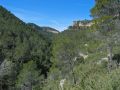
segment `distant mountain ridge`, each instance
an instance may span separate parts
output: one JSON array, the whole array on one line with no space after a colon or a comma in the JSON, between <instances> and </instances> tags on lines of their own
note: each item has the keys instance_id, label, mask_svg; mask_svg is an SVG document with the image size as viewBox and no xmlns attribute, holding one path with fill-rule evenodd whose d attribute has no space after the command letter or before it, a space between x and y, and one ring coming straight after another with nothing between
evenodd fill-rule
<instances>
[{"instance_id":1,"label":"distant mountain ridge","mask_svg":"<svg viewBox=\"0 0 120 90\"><path fill-rule=\"evenodd\" d=\"M28 23L29 26L33 26L31 27L38 30L41 30L45 32L50 32L51 33L58 34L59 32L59 31L53 28L49 27L42 27L33 23Z\"/></svg>"},{"instance_id":2,"label":"distant mountain ridge","mask_svg":"<svg viewBox=\"0 0 120 90\"><path fill-rule=\"evenodd\" d=\"M39 32L41 33L39 34L42 34L45 39L46 37L46 39L51 41L54 37L56 35L60 32L59 31L50 27L42 27L37 25L33 23L29 23L27 24L28 26L29 27Z\"/></svg>"}]
</instances>

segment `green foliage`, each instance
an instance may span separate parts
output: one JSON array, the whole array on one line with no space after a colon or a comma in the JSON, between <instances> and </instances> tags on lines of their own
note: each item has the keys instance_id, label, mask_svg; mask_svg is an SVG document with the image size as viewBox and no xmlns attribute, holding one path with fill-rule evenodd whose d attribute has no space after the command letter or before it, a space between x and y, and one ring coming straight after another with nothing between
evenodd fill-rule
<instances>
[{"instance_id":1,"label":"green foliage","mask_svg":"<svg viewBox=\"0 0 120 90\"><path fill-rule=\"evenodd\" d=\"M120 6L119 8L120 4L119 0L96 0L96 4L95 5L91 10L91 14L94 18L94 24L97 30L101 30L105 31L108 30L106 31L116 30L114 29L118 26L115 25L119 22L116 23L116 22L119 18L120 21L119 16L120 18Z\"/></svg>"},{"instance_id":2,"label":"green foliage","mask_svg":"<svg viewBox=\"0 0 120 90\"><path fill-rule=\"evenodd\" d=\"M39 72L37 71L37 67L35 62L34 61L30 61L27 63L23 64L22 70L18 73L20 73L17 78L18 78L17 83L16 84L17 88L22 88L20 89L28 87L29 88L34 88L34 86L35 84L40 82Z\"/></svg>"},{"instance_id":3,"label":"green foliage","mask_svg":"<svg viewBox=\"0 0 120 90\"><path fill-rule=\"evenodd\" d=\"M56 35L46 32L49 28L44 27L44 29L33 24L27 24L22 21L16 17L4 8L0 6L0 87L4 90L56 90L60 90L60 82L62 79L66 79L64 86L64 90L120 90L120 68L113 69L109 74L107 68L108 63L107 56L107 50L106 45L110 43L114 44L113 41L116 42L113 48L113 54L119 55L120 51L120 47L119 45L120 39L119 33L120 35L119 27L115 28L116 23L113 22L119 21L118 16L114 16L119 13L119 3L115 0L97 0L95 7L91 10L93 18L94 16L94 21L95 25L91 28L85 28L85 30L73 30L67 30ZM92 30L90 30L95 28L97 30L103 31L106 30L106 31L102 33L98 31ZM110 42L105 42L109 37ZM90 21L86 21L82 23L86 23ZM114 30L110 32L107 30ZM112 38L110 40L109 36Z\"/></svg>"},{"instance_id":4,"label":"green foliage","mask_svg":"<svg viewBox=\"0 0 120 90\"><path fill-rule=\"evenodd\" d=\"M59 88L59 83L61 79L66 78L67 80L65 88L65 90L90 90L88 89L84 89L88 87L85 87L87 82L87 81L84 79L88 77L87 75L93 74L95 71L98 71L98 72L96 72L99 76L99 71L104 73L106 70L106 65L104 64L98 65L98 66L96 65L100 58L105 56L105 54L103 52L102 55L98 49L99 48L100 48L103 41L96 38L96 32L92 32L91 30L79 31L80 30L76 31L69 30L64 32L63 32L56 37L53 41L53 45L52 54L51 62L53 63L51 70L51 71L48 78L47 85L48 87L44 86L45 90L52 88ZM83 57L79 56L79 53L84 53L82 54L88 55L88 58L84 59ZM85 84L85 86L81 86L84 84ZM49 84L52 83L54 84ZM76 61L75 59L76 57ZM92 66L94 67L91 67ZM84 77L85 76L87 77ZM76 85L77 84L79 85Z\"/></svg>"},{"instance_id":5,"label":"green foliage","mask_svg":"<svg viewBox=\"0 0 120 90\"><path fill-rule=\"evenodd\" d=\"M53 39L55 35L59 33L60 32L55 29L48 27L41 27L37 25L32 23L28 23L28 26L40 32L43 36L43 37L47 39L49 43L52 39Z\"/></svg>"},{"instance_id":6,"label":"green foliage","mask_svg":"<svg viewBox=\"0 0 120 90\"><path fill-rule=\"evenodd\" d=\"M0 68L1 66L0 72L0 76L2 80L6 75L7 77L6 82L9 80L13 81L12 84L12 85L7 83L6 86L8 86L8 87L7 90L10 90L11 87L15 87L15 82L18 75L26 75L23 79L28 76L24 73L28 73L23 71L20 72L20 69L21 71L23 65L31 60L33 60L36 64L36 68L34 68L33 73L35 70L39 70L35 72L38 72L40 77L43 76L44 78L47 77L47 72L48 72L51 65L50 61L50 57L51 43L48 39L49 38L46 38L38 31L30 27L25 23L16 17L4 8L1 5L0 8L0 58ZM4 66L7 65L3 63L7 63L8 65L8 66ZM14 65L11 67L10 65ZM0 85L3 87L4 83L3 85ZM15 68L12 68L13 66ZM6 69L3 68L5 67ZM6 72L5 74L3 73ZM8 72L7 70L8 68ZM5 70L7 71L4 71ZM9 73L10 72L12 73ZM9 86L10 85L10 88Z\"/></svg>"},{"instance_id":7,"label":"green foliage","mask_svg":"<svg viewBox=\"0 0 120 90\"><path fill-rule=\"evenodd\" d=\"M51 61L53 64L45 85L44 84L43 90L59 90L60 86L59 85L61 80L65 78L66 78L66 81L64 85L64 90L119 90L113 88L119 88L117 79L117 75L115 76L111 75L117 71L115 70L114 70L109 74L107 69L108 61L104 60L104 58L107 58L107 51L106 44L106 40L102 39L104 38L99 31L87 30L81 31L83 30L79 30L75 31L73 30L69 30L61 33L57 36L56 36L54 40L53 39L52 56ZM120 48L119 46L117 46L113 47L113 53L119 53L119 51L118 51ZM82 53L89 56L85 60L84 58L79 56L79 53ZM112 78L116 78L116 80L113 84ZM112 36L114 36L116 33L117 32L112 32ZM77 57L76 61L74 61L74 58ZM73 64L68 64L71 62ZM74 79L75 81L77 83L74 83ZM114 84L116 84L117 83L116 87ZM119 70L119 69L117 70L118 72Z\"/></svg>"}]
</instances>

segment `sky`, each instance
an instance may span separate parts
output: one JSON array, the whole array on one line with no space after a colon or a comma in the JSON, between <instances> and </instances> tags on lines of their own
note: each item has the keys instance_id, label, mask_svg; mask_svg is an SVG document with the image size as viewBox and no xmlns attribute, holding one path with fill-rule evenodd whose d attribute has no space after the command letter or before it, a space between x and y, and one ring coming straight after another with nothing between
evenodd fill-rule
<instances>
[{"instance_id":1,"label":"sky","mask_svg":"<svg viewBox=\"0 0 120 90\"><path fill-rule=\"evenodd\" d=\"M90 9L94 6L95 2L94 1L96 0L0 0L0 5L1 5L6 8L19 18L25 22L28 23L34 23L40 26L47 26L52 27L60 31L62 31L68 27L68 26L72 25L73 21L79 20L90 19L91 19L90 13Z\"/></svg>"}]
</instances>

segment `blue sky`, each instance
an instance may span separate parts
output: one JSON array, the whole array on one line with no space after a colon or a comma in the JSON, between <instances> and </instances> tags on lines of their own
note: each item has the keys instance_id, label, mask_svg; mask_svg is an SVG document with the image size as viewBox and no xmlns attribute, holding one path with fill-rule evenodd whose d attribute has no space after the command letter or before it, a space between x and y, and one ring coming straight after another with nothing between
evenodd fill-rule
<instances>
[{"instance_id":1,"label":"blue sky","mask_svg":"<svg viewBox=\"0 0 120 90\"><path fill-rule=\"evenodd\" d=\"M4 6L6 8L13 13L18 17L23 20L23 21L27 23L30 22L34 23L41 26L49 26L57 29L61 31L62 31L68 27L70 24L71 26L73 21L78 20L91 19L90 14L90 10L94 5L94 0L0 0L0 5Z\"/></svg>"}]
</instances>

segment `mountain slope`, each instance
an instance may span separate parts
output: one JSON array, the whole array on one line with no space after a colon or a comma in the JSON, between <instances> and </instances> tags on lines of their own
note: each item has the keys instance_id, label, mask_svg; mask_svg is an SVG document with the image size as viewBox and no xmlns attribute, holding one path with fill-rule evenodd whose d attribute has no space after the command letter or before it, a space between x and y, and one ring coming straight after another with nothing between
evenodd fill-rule
<instances>
[{"instance_id":1,"label":"mountain slope","mask_svg":"<svg viewBox=\"0 0 120 90\"><path fill-rule=\"evenodd\" d=\"M52 40L54 36L58 34L59 32L59 31L50 27L41 27L33 23L28 23L28 26L38 31L46 38L50 40Z\"/></svg>"},{"instance_id":2,"label":"mountain slope","mask_svg":"<svg viewBox=\"0 0 120 90\"><path fill-rule=\"evenodd\" d=\"M49 27L41 27L33 23L28 23L28 25L33 27L34 29L41 30L47 32L55 33L55 34L59 33L59 31L53 28Z\"/></svg>"},{"instance_id":3,"label":"mountain slope","mask_svg":"<svg viewBox=\"0 0 120 90\"><path fill-rule=\"evenodd\" d=\"M32 79L30 82L30 84L31 82L33 87L37 85L41 86L39 84L47 75L47 73L51 64L49 59L50 57L50 42L38 31L30 27L25 23L15 16L10 12L5 9L4 7L0 6L0 82L1 80L0 86L1 86L3 90L16 90L21 88L25 86L23 85L28 85L29 87L29 83L27 83L29 79L29 77L27 77L32 75L32 72L27 72L30 70L25 70L29 68L23 68L24 64L28 66L31 70L32 67L36 67L33 70L38 73L34 73L34 76L37 75L37 77ZM19 77L21 75L23 76L20 80ZM40 78L41 76L44 78L38 79L35 78ZM19 86L15 84L20 83ZM40 82L37 84L34 82L36 82ZM15 88L17 89L12 89ZM25 72L22 72L23 71Z\"/></svg>"},{"instance_id":4,"label":"mountain slope","mask_svg":"<svg viewBox=\"0 0 120 90\"><path fill-rule=\"evenodd\" d=\"M106 41L109 37L108 32L106 32L107 36L106 37L99 31L91 30L87 29L89 30L67 30L57 35L57 36L53 41L52 48L52 55L51 60L53 64L48 78L47 83L44 87L43 90L50 90L52 87L52 90L57 90L59 82L65 81L64 84L64 89L67 90L119 90L119 86L120 82L119 80L120 78L119 73L120 75L120 66L116 67L120 60L120 31L118 30L114 31L110 34L112 38L109 39L112 43L113 62L113 66L111 67L112 69L110 73L108 71L108 65L109 61L108 56L107 45L109 42L110 41ZM118 37L114 40L114 36L115 38L116 36ZM114 42L115 41L116 41L115 45ZM118 39L119 41L116 40ZM116 88L118 89L113 89ZM117 59L117 63L116 61Z\"/></svg>"}]
</instances>

